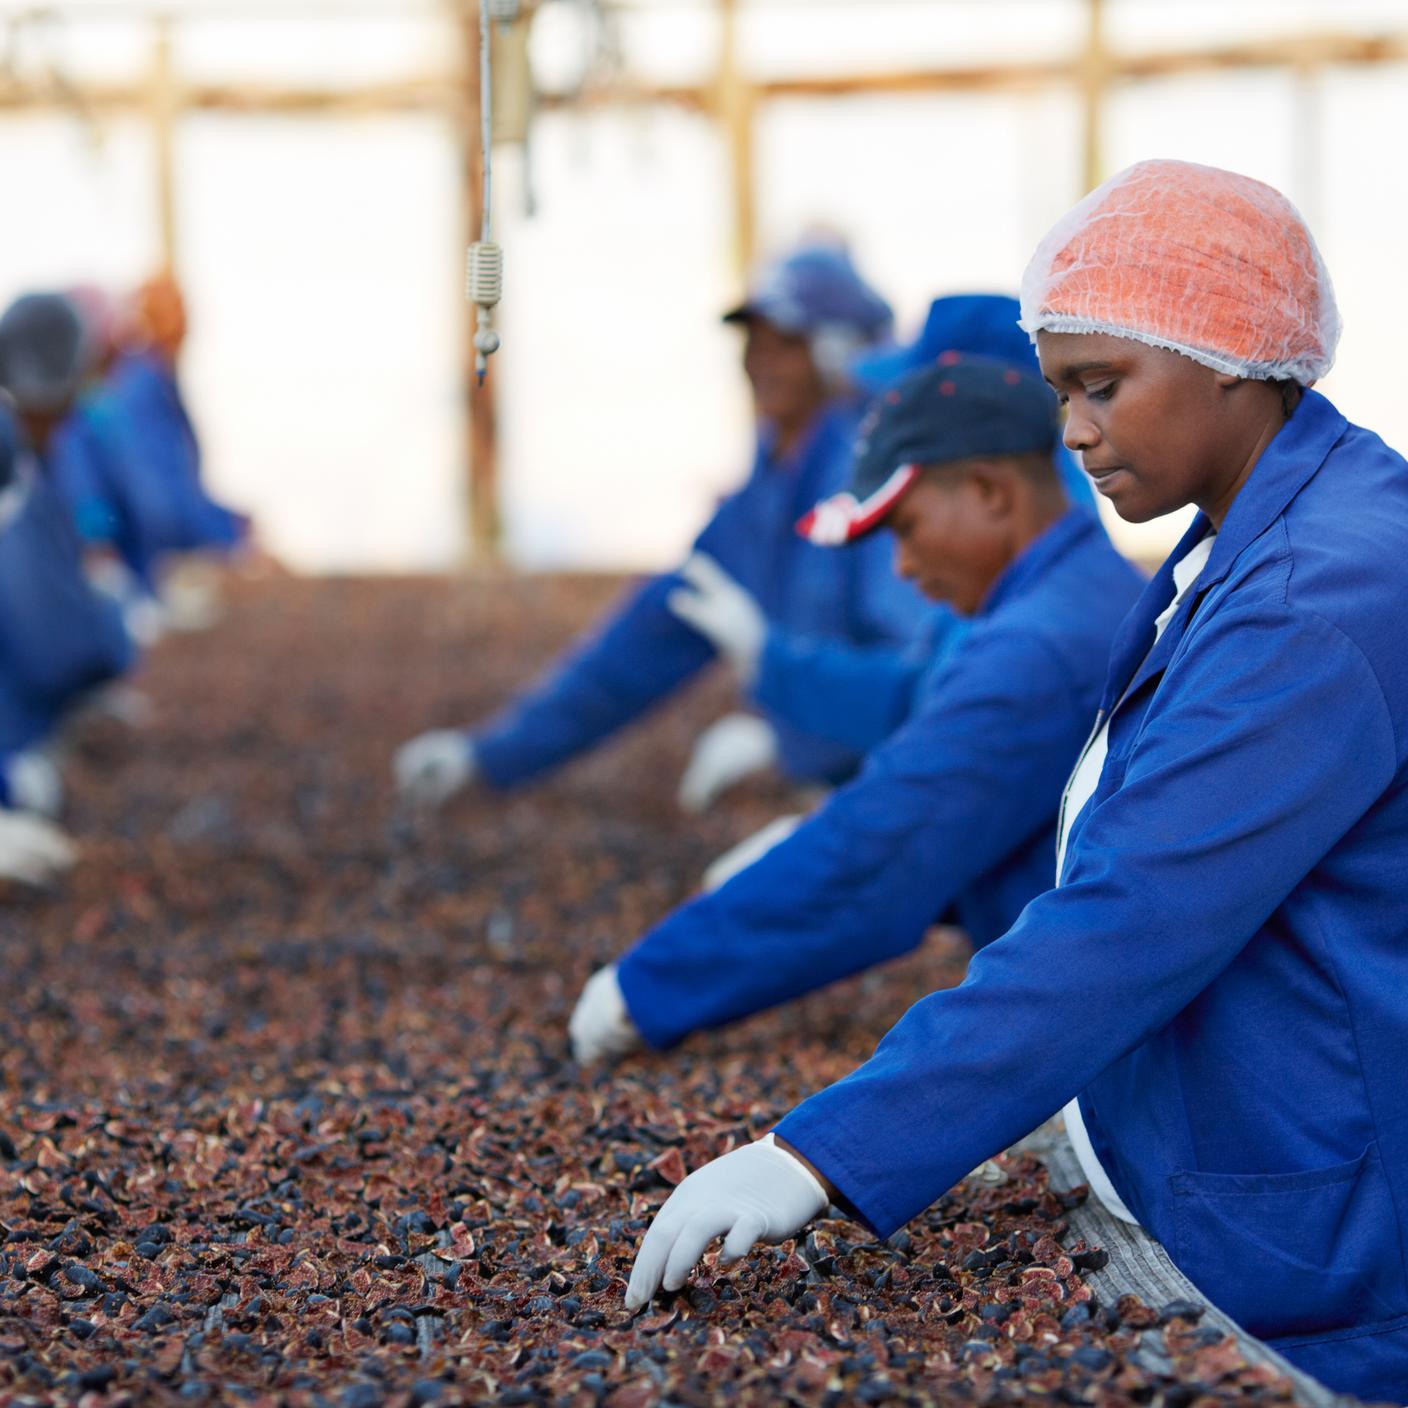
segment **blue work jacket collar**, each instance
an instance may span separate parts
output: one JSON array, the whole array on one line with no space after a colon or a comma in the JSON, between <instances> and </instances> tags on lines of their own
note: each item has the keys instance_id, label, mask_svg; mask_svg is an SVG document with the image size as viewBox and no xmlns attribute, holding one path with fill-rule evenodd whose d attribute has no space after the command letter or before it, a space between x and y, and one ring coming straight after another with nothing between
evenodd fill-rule
<instances>
[{"instance_id":1,"label":"blue work jacket collar","mask_svg":"<svg viewBox=\"0 0 1408 1408\"><path fill-rule=\"evenodd\" d=\"M1333 446L1347 430L1348 422L1325 396L1307 389L1293 415L1269 443L1230 508L1195 590L1187 595L1157 643L1153 642L1155 620L1174 597L1173 569L1211 531L1210 521L1201 511L1151 582L1116 636L1112 651L1111 667L1101 705L1101 717L1109 714L1120 700L1165 668L1192 618L1199 599L1228 576L1241 553L1283 514L1288 505L1319 469Z\"/></svg>"},{"instance_id":2,"label":"blue work jacket collar","mask_svg":"<svg viewBox=\"0 0 1408 1408\"><path fill-rule=\"evenodd\" d=\"M1094 517L1083 509L1071 508L1029 544L1003 571L990 588L977 614L980 618L990 615L1004 603L1021 595L1045 575L1050 565L1092 534L1103 531Z\"/></svg>"}]
</instances>

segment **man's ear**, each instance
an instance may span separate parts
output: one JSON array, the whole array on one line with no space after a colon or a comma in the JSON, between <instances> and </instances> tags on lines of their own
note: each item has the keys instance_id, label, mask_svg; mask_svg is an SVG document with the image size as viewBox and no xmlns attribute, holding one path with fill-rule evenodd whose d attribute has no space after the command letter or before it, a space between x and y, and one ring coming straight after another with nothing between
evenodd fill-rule
<instances>
[{"instance_id":1,"label":"man's ear","mask_svg":"<svg viewBox=\"0 0 1408 1408\"><path fill-rule=\"evenodd\" d=\"M1235 374L1222 372L1214 372L1214 382L1221 389L1228 389L1241 383L1246 379Z\"/></svg>"},{"instance_id":2,"label":"man's ear","mask_svg":"<svg viewBox=\"0 0 1408 1408\"><path fill-rule=\"evenodd\" d=\"M990 519L1003 519L1012 512L1015 499L1015 471L1010 464L996 460L977 459L969 463L967 476L979 504Z\"/></svg>"}]
</instances>

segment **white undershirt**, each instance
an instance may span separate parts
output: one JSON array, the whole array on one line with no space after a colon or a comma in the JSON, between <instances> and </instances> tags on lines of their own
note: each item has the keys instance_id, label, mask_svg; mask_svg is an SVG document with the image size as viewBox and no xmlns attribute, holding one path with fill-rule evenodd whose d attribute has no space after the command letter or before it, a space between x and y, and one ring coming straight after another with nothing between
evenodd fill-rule
<instances>
[{"instance_id":1,"label":"white undershirt","mask_svg":"<svg viewBox=\"0 0 1408 1408\"><path fill-rule=\"evenodd\" d=\"M1056 882L1059 887L1066 853L1070 823L1080 812L1096 789L1108 751L1108 722L1107 718L1088 743L1069 781L1062 802L1059 825ZM1094 1151L1084 1124L1077 1099L1069 1102L1062 1112L1068 1136L1090 1186L1110 1213L1126 1222L1137 1225L1137 1221L1120 1198ZM1158 641L1183 600L1205 567L1211 554L1216 534L1208 534L1173 569L1175 592L1169 606L1156 618L1154 645Z\"/></svg>"}]
</instances>

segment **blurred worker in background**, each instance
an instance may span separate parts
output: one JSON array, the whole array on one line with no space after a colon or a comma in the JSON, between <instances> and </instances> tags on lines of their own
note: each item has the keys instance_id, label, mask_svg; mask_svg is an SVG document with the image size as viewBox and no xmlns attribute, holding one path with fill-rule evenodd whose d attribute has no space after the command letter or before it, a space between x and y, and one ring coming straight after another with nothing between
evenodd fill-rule
<instances>
[{"instance_id":1,"label":"blurred worker in background","mask_svg":"<svg viewBox=\"0 0 1408 1408\"><path fill-rule=\"evenodd\" d=\"M793 531L794 524L812 503L841 487L847 477L859 412L845 384L845 368L855 352L888 332L891 312L838 248L808 245L765 270L744 302L725 316L745 334L743 357L758 420L757 447L751 477L720 508L694 544L747 589L769 621L800 631L862 644L903 642L913 637L929 610L917 592L891 575L883 542L869 541L839 553L804 542ZM530 780L604 739L682 686L717 656L713 643L669 608L682 583L679 573L666 573L636 588L597 630L514 704L473 732L438 730L403 745L393 763L402 798L422 804L438 803L471 781L502 789ZM738 778L775 763L793 780L834 782L850 774L858 753L773 718L764 707L760 713L730 715L702 736L690 768L692 795L711 797Z\"/></svg>"},{"instance_id":2,"label":"blurred worker in background","mask_svg":"<svg viewBox=\"0 0 1408 1408\"><path fill-rule=\"evenodd\" d=\"M1217 1307L1334 1390L1402 1402L1408 1374L1408 680L1402 628L1403 566L1408 540L1408 462L1310 388L1331 367L1341 325L1329 279L1301 217L1275 190L1243 176L1179 161L1132 166L1086 197L1041 242L1023 284L1024 326L1037 337L1043 372L1071 408L1064 436L1123 518L1140 523L1193 503L1200 513L1119 631L1096 724L1062 800L1054 888L1032 900L1008 932L975 955L964 983L918 1002L856 1073L805 1101L769 1135L694 1172L672 1194L644 1239L627 1295L630 1306L683 1282L714 1236L724 1235L724 1260L796 1235L834 1200L885 1238L984 1161L1061 1109L1090 1186L1112 1215L1144 1227Z\"/></svg>"},{"instance_id":3,"label":"blurred worker in background","mask_svg":"<svg viewBox=\"0 0 1408 1408\"><path fill-rule=\"evenodd\" d=\"M187 334L186 306L178 284L171 275L162 273L147 281L137 290L121 340L121 352L111 374L112 396L145 450L155 456L158 467L183 510L183 540L171 548L231 551L247 541L251 527L249 517L216 502L203 484L199 443L178 380L178 358Z\"/></svg>"},{"instance_id":4,"label":"blurred worker in background","mask_svg":"<svg viewBox=\"0 0 1408 1408\"><path fill-rule=\"evenodd\" d=\"M52 815L63 798L57 770L43 750L59 722L98 686L119 676L134 663L134 647L116 603L94 591L84 574L81 543L68 508L53 485L46 465L54 433L69 414L85 373L87 350L81 321L71 303L57 294L29 294L15 301L0 319L0 386L8 395L14 418L6 417L12 457L3 527L0 531L0 763L10 807Z\"/></svg>"},{"instance_id":5,"label":"blurred worker in background","mask_svg":"<svg viewBox=\"0 0 1408 1408\"><path fill-rule=\"evenodd\" d=\"M176 361L186 330L184 305L175 282L164 275L143 285L125 312L99 289L84 285L68 295L82 317L91 354L89 376L76 406L53 436L50 459L54 480L69 505L88 550L90 575L121 602L130 630L145 643L152 643L167 625L203 624L209 613L206 601L191 620L189 595L172 586L170 568L196 554L224 556L247 540L249 521L212 501L201 483L198 445L176 381Z\"/></svg>"},{"instance_id":6,"label":"blurred worker in background","mask_svg":"<svg viewBox=\"0 0 1408 1408\"><path fill-rule=\"evenodd\" d=\"M1094 716L1116 628L1139 595L1143 579L1115 550L1088 509L1071 506L1052 456L1059 433L1059 404L1037 374L998 360L947 352L882 395L864 427L850 491L820 504L802 523L814 542L837 549L889 528L899 573L973 623L969 631L892 701L907 720L869 756L859 776L836 793L799 830L713 892L687 904L589 982L571 1020L574 1053L580 1062L616 1056L640 1044L667 1047L694 1030L734 1020L917 948L929 926L946 918L960 924L978 947L1002 934L1034 896L1049 887L1060 791Z\"/></svg>"},{"instance_id":7,"label":"blurred worker in background","mask_svg":"<svg viewBox=\"0 0 1408 1408\"><path fill-rule=\"evenodd\" d=\"M56 877L74 863L75 851L65 836L45 816L16 808L13 790L25 791L22 778L20 787L12 790L9 772L19 764L11 758L9 768L0 764L0 878L36 886ZM0 397L0 554L4 554L3 537L23 504L24 492L16 476L18 455L18 432L7 397Z\"/></svg>"},{"instance_id":8,"label":"blurred worker in background","mask_svg":"<svg viewBox=\"0 0 1408 1408\"><path fill-rule=\"evenodd\" d=\"M667 598L670 608L712 641L720 655L732 664L751 697L772 716L803 732L865 756L910 716L921 680L964 635L961 623L946 605L938 605L917 637L907 643L857 644L841 638L800 631L767 620L756 602L718 564L698 553L685 564L686 587ZM966 293L934 299L920 335L908 345L868 349L853 359L848 371L851 381L868 396L879 395L897 379L954 352L992 357L1039 375L1035 352L1019 325L1020 307L1015 297ZM713 885L784 837L801 818L781 818L719 860L706 876L706 885ZM1058 442L1052 455L1069 503L1095 517L1092 486L1075 457ZM692 797L689 773L682 790Z\"/></svg>"},{"instance_id":9,"label":"blurred worker in background","mask_svg":"<svg viewBox=\"0 0 1408 1408\"><path fill-rule=\"evenodd\" d=\"M146 646L161 634L164 616L158 597L160 560L164 552L184 544L184 495L173 493L158 466L160 454L138 437L130 420L117 404L108 383L119 354L119 310L114 300L92 285L71 289L67 295L81 317L89 350L89 373L75 406L52 436L49 461L55 485L68 504L85 547L89 577L120 603L130 632Z\"/></svg>"},{"instance_id":10,"label":"blurred worker in background","mask_svg":"<svg viewBox=\"0 0 1408 1408\"><path fill-rule=\"evenodd\" d=\"M143 519L144 552L165 569L175 557L190 562L195 554L215 561L252 546L252 526L249 517L214 500L204 483L199 442L180 388L177 362L187 334L187 312L179 286L169 273L161 273L139 287L118 329L119 352L105 384L99 412L102 434L120 450L120 462L140 465L143 481L132 489L133 520ZM158 584L168 622L176 627L206 625L213 607L209 585L188 583L183 592L164 569ZM152 504L157 491L164 495L160 511Z\"/></svg>"}]
</instances>

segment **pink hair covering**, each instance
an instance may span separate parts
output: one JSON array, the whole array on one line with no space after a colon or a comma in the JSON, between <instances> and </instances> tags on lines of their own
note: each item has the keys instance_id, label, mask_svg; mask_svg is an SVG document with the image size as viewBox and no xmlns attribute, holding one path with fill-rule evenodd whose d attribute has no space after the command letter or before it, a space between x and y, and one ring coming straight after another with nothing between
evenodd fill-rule
<instances>
[{"instance_id":1,"label":"pink hair covering","mask_svg":"<svg viewBox=\"0 0 1408 1408\"><path fill-rule=\"evenodd\" d=\"M80 284L67 289L65 295L76 310L84 326L86 339L95 357L100 358L110 352L117 339L119 316L117 301L109 292L95 284Z\"/></svg>"},{"instance_id":2,"label":"pink hair covering","mask_svg":"<svg viewBox=\"0 0 1408 1408\"><path fill-rule=\"evenodd\" d=\"M1125 169L1085 197L1043 238L1024 275L1021 291L1021 326L1034 338L1038 331L1111 334L1174 350L1212 368L1252 379L1293 380L1308 387L1331 367L1341 327L1330 278L1303 219L1287 199L1268 185L1229 171L1175 160L1148 160Z\"/></svg>"}]
</instances>

